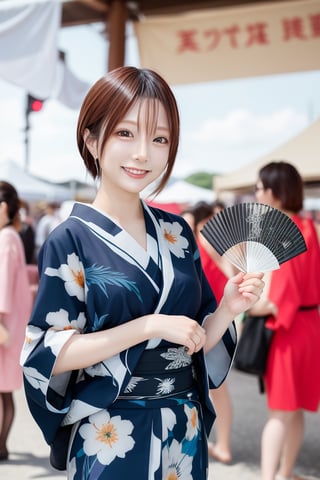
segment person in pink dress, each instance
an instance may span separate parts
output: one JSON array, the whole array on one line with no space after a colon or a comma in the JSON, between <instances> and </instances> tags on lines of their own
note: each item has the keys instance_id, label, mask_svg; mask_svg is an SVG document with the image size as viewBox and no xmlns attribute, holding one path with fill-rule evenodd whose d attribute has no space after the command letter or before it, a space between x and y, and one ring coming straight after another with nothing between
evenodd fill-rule
<instances>
[{"instance_id":1,"label":"person in pink dress","mask_svg":"<svg viewBox=\"0 0 320 480\"><path fill-rule=\"evenodd\" d=\"M19 362L20 354L25 336L25 328L31 312L32 302L31 292L27 274L23 244L15 226L16 218L19 214L20 202L17 192L13 186L7 182L0 180L0 323L2 335L2 341L0 338L0 461L7 460L8 456L7 441L15 414L13 392L22 386L22 372Z\"/></svg>"},{"instance_id":2,"label":"person in pink dress","mask_svg":"<svg viewBox=\"0 0 320 480\"><path fill-rule=\"evenodd\" d=\"M293 165L280 161L267 164L259 170L256 192L257 201L279 209L290 217L296 224L302 233L306 243L307 251L295 257L270 274L269 283L265 275L266 285L264 293L260 300L250 311L254 315L270 315L267 326L274 330L274 334L268 359L265 377L266 394L269 412L269 417L263 430L261 444L261 467L263 480L289 480L298 478L293 471L302 442L304 433L304 411L318 412L320 398L320 317L319 313L320 295L319 273L320 269L320 249L316 231L313 221L298 214L303 209L303 182L299 173Z\"/></svg>"}]
</instances>

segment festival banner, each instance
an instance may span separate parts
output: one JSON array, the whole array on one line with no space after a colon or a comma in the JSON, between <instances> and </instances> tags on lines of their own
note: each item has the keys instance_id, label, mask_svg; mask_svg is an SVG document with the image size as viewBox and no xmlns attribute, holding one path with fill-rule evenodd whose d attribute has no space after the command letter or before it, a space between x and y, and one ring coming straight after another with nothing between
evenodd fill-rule
<instances>
[{"instance_id":1,"label":"festival banner","mask_svg":"<svg viewBox=\"0 0 320 480\"><path fill-rule=\"evenodd\" d=\"M202 10L173 15L146 17L135 22L135 31L137 36L141 66L155 70L164 76L169 83L176 84L195 83L312 70L320 70L320 0L294 0L286 2L274 1L258 5Z\"/></svg>"}]
</instances>

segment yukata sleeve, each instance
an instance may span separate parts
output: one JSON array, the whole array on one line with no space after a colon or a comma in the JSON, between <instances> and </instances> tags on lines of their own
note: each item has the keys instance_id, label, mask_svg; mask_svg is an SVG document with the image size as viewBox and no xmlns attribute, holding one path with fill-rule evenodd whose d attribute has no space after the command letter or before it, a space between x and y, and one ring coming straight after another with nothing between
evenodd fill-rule
<instances>
[{"instance_id":1,"label":"yukata sleeve","mask_svg":"<svg viewBox=\"0 0 320 480\"><path fill-rule=\"evenodd\" d=\"M205 361L209 379L209 386L211 389L218 388L224 381L232 365L236 348L237 340L237 335L235 322L233 321L220 340L215 347L214 347L205 354ZM199 277L201 282L202 290L202 306L200 314L202 318L202 324L204 324L208 316L215 311L217 304L213 292L202 269L200 257L196 257L196 263Z\"/></svg>"},{"instance_id":2,"label":"yukata sleeve","mask_svg":"<svg viewBox=\"0 0 320 480\"><path fill-rule=\"evenodd\" d=\"M69 410L72 398L72 392L76 382L77 372L67 372L59 375L53 376L52 372L57 358L62 348L72 335L82 333L86 325L85 308L85 288L84 269L82 263L77 254L70 236L64 234L63 229L57 229L44 245L40 253L39 266L40 279L38 293L30 320L26 330L26 339L21 354L21 363L23 370L25 392L30 411L42 431L47 442L51 442L63 418Z\"/></svg>"}]
</instances>

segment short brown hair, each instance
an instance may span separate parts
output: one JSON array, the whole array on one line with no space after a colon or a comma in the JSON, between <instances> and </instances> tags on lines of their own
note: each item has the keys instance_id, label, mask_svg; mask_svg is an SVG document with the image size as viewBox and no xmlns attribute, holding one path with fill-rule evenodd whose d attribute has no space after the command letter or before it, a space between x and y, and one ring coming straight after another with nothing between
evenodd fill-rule
<instances>
[{"instance_id":1,"label":"short brown hair","mask_svg":"<svg viewBox=\"0 0 320 480\"><path fill-rule=\"evenodd\" d=\"M80 153L88 170L94 179L99 175L95 162L84 141L84 134L87 127L91 134L100 140L98 146L100 155L108 139L118 123L122 120L129 109L134 105L136 101L142 99L159 100L165 109L168 120L170 133L170 142L168 162L167 167L158 187L155 189L155 193L159 193L167 183L173 168L178 148L180 129L180 123L178 109L174 95L166 81L158 74L152 70L126 66L111 71L95 83L86 95L80 111L77 128L77 142Z\"/></svg>"}]
</instances>

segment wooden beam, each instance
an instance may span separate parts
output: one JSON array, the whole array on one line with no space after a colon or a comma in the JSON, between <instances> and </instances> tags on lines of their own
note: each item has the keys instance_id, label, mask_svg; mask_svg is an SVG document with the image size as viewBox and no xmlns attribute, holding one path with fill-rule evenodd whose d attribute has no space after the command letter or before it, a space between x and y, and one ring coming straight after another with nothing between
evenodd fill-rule
<instances>
[{"instance_id":1,"label":"wooden beam","mask_svg":"<svg viewBox=\"0 0 320 480\"><path fill-rule=\"evenodd\" d=\"M67 27L93 23L100 22L104 22L109 10L109 4L104 0L103 1L97 0L65 0L62 5L62 10L61 27Z\"/></svg>"},{"instance_id":2,"label":"wooden beam","mask_svg":"<svg viewBox=\"0 0 320 480\"><path fill-rule=\"evenodd\" d=\"M108 6L106 2L105 1L97 0L77 0L81 3L99 12L106 13L107 13L108 9Z\"/></svg>"},{"instance_id":3,"label":"wooden beam","mask_svg":"<svg viewBox=\"0 0 320 480\"><path fill-rule=\"evenodd\" d=\"M126 22L129 14L124 0L112 0L110 4L109 12L106 18L106 28L108 32L109 44L109 50L108 71L124 65L125 53L126 24Z\"/></svg>"}]
</instances>

